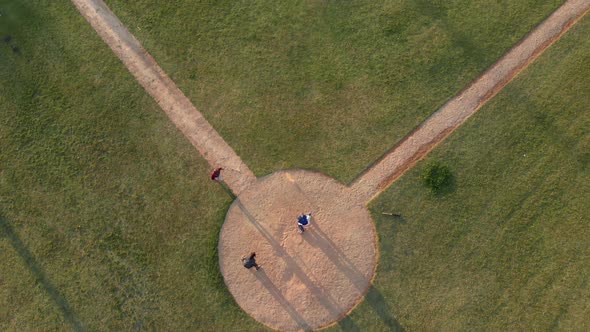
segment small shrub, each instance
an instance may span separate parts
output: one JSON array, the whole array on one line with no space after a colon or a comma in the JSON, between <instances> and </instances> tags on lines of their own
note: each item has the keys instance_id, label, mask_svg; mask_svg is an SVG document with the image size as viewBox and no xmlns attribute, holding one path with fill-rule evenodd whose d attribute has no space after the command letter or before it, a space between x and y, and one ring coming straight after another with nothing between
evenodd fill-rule
<instances>
[{"instance_id":1,"label":"small shrub","mask_svg":"<svg viewBox=\"0 0 590 332\"><path fill-rule=\"evenodd\" d=\"M452 180L452 174L450 170L447 166L442 164L438 162L432 162L426 166L422 175L422 179L427 187L431 189L435 193L439 193L443 189L450 185Z\"/></svg>"}]
</instances>

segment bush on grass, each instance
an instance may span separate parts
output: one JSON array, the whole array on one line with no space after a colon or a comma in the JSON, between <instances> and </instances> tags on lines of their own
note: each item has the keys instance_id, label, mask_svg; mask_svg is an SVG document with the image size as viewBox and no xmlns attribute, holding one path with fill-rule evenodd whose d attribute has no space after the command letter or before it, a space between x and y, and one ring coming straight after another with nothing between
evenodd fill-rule
<instances>
[{"instance_id":1,"label":"bush on grass","mask_svg":"<svg viewBox=\"0 0 590 332\"><path fill-rule=\"evenodd\" d=\"M424 170L422 175L422 179L427 187L430 188L433 193L440 193L444 189L451 185L452 179L452 174L449 168L445 165L435 161L428 164Z\"/></svg>"}]
</instances>

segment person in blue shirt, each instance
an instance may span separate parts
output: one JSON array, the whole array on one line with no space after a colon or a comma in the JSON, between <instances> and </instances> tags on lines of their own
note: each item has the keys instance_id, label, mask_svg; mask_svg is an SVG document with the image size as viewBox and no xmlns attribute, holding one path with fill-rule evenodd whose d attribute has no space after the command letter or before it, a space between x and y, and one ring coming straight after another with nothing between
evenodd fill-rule
<instances>
[{"instance_id":1,"label":"person in blue shirt","mask_svg":"<svg viewBox=\"0 0 590 332\"><path fill-rule=\"evenodd\" d=\"M305 227L307 227L310 225L311 221L311 212L306 214L302 213L297 219L297 225L299 232L299 233L303 233L305 231Z\"/></svg>"}]
</instances>

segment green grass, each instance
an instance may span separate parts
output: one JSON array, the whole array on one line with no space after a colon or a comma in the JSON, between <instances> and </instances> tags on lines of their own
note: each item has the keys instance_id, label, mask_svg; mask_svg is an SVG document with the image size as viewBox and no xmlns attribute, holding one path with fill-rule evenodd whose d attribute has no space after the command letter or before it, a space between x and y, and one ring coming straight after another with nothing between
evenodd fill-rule
<instances>
[{"instance_id":1,"label":"green grass","mask_svg":"<svg viewBox=\"0 0 590 332\"><path fill-rule=\"evenodd\" d=\"M237 307L224 285L217 266L217 235L230 199L207 178L208 167L68 1L0 1L0 290L0 330L170 330L266 330ZM110 0L110 4L219 131L258 174L291 167L314 168L348 181L496 59L560 3L556 1L455 1L441 2L409 1L390 3L276 2L126 2ZM438 149L372 204L380 239L381 257L374 286L353 314L329 330L386 330L402 327L411 330L587 330L589 287L588 205L589 121L589 22L587 18ZM455 181L451 189L437 196L424 187L419 176L429 160L440 160L450 167ZM404 222L382 216L381 211L403 213Z\"/></svg>"},{"instance_id":2,"label":"green grass","mask_svg":"<svg viewBox=\"0 0 590 332\"><path fill-rule=\"evenodd\" d=\"M237 325L250 330L263 330L260 325L240 310L225 287L219 272L216 252L218 232L230 201L225 192L208 181L208 166L195 150L175 128L68 1L0 1L0 151L0 331L86 329L92 331L145 329L171 331L196 330L228 330Z\"/></svg>"},{"instance_id":3,"label":"green grass","mask_svg":"<svg viewBox=\"0 0 590 332\"><path fill-rule=\"evenodd\" d=\"M493 63L562 2L558 0L489 1L485 0L426 1L422 0L386 1L198 1L189 0L149 1L106 0L112 9L138 38L164 69L257 175L263 175L285 168L317 169L344 182L349 182L364 169Z\"/></svg>"},{"instance_id":4,"label":"green grass","mask_svg":"<svg viewBox=\"0 0 590 332\"><path fill-rule=\"evenodd\" d=\"M590 116L588 109L590 102L590 41L587 37L590 30L590 20L586 18L445 142L373 203L372 210L378 225L381 254L375 285L383 297L382 306L390 308L398 322L408 330L487 331L539 330L587 331L590 327L590 254L588 217L590 213ZM435 196L423 185L421 177L424 168L436 159L449 166L455 177L454 189L443 195ZM358 321L363 330L376 330L385 327L369 304L362 304L349 319ZM404 222L381 215L382 211L402 213Z\"/></svg>"}]
</instances>

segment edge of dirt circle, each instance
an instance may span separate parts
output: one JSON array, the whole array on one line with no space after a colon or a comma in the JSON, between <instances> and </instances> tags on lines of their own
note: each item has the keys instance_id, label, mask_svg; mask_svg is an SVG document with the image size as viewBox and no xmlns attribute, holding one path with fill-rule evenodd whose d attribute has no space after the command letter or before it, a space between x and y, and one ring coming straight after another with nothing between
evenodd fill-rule
<instances>
[{"instance_id":1,"label":"edge of dirt circle","mask_svg":"<svg viewBox=\"0 0 590 332\"><path fill-rule=\"evenodd\" d=\"M356 203L366 209L371 219L371 230L373 238L374 251L374 255L370 278L367 285L360 295L348 309L340 314L337 319L322 325L309 330L322 330L336 325L344 319L364 301L371 288L376 277L379 264L380 254L380 240L377 231L377 224L374 215L368 208L367 203L357 200ZM342 195L347 195L354 199L349 187L344 183L317 170L290 168L276 171L258 178L256 182L249 189L255 188L258 182L263 182L275 176L281 176L281 174L299 173L300 172L313 174L326 180L337 184L342 190ZM240 203L240 196L237 196L232 202L226 212L223 223L219 231L217 248L220 271L222 275L223 281L227 289L230 290L224 274L223 263L223 251L221 240L221 235L227 226L227 220L232 208L237 208ZM270 329L280 331L279 329L255 318L249 314L249 310L245 308L238 302L230 291L235 302L242 310L259 323Z\"/></svg>"}]
</instances>

